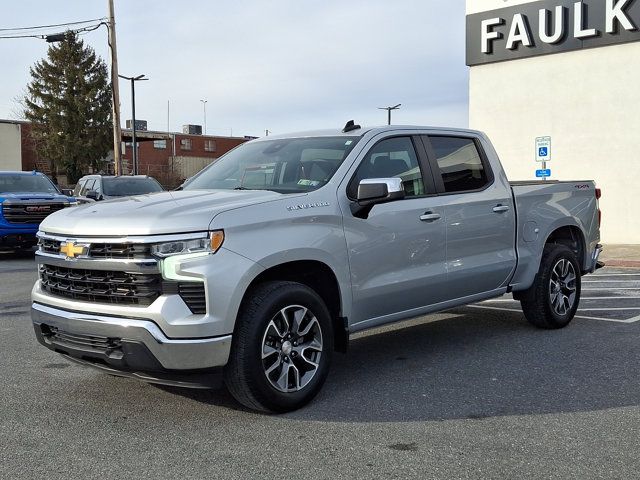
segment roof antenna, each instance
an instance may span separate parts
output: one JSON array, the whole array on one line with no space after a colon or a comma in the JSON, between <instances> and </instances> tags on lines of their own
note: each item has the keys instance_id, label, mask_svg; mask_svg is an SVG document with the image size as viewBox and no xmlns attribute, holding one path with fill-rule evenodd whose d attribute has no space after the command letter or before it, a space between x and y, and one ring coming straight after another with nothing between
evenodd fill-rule
<instances>
[{"instance_id":1,"label":"roof antenna","mask_svg":"<svg viewBox=\"0 0 640 480\"><path fill-rule=\"evenodd\" d=\"M349 120L342 131L343 133L347 133L352 131L355 130L361 129L361 126L354 123L354 120Z\"/></svg>"}]
</instances>

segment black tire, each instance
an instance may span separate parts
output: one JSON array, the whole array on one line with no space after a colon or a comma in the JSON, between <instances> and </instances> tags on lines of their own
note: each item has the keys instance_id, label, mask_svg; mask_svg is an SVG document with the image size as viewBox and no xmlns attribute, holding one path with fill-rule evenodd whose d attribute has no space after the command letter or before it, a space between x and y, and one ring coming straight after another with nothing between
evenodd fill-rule
<instances>
[{"instance_id":1,"label":"black tire","mask_svg":"<svg viewBox=\"0 0 640 480\"><path fill-rule=\"evenodd\" d=\"M229 361L224 370L224 381L230 392L239 403L253 410L282 413L298 409L313 399L322 387L329 371L333 346L333 333L331 317L327 308L318 294L307 286L295 282L274 281L261 284L248 293L241 307L233 337ZM283 329L274 329L272 322L282 322L281 311L286 311L285 316L291 316L288 309L299 307L309 310L299 322L308 326L313 323L313 331L304 338L299 335L300 347L296 341L296 348L303 348L310 336L320 337L321 350L315 370L305 356L310 347L305 348L298 353L290 350L294 340L281 342L273 333ZM271 361L281 364L268 377L266 372ZM300 387L303 378L301 374L307 367L311 369L302 375L312 374L305 385ZM263 359L263 353L272 347L266 344L274 345L272 356ZM300 388L295 391L282 391L277 388L284 383L289 388ZM310 355L317 355L318 348L310 348ZM275 384L274 376L279 376L279 384ZM276 338L276 342L269 342L271 338ZM305 310L296 310L294 314ZM290 357L284 353L288 350Z\"/></svg>"},{"instance_id":2,"label":"black tire","mask_svg":"<svg viewBox=\"0 0 640 480\"><path fill-rule=\"evenodd\" d=\"M557 329L566 327L574 317L579 305L581 290L581 270L574 252L566 246L558 244L546 244L544 249L539 270L531 287L525 292L519 295L521 306L527 320L536 327L546 329ZM566 265L569 272L566 278L570 278L572 270L575 275L575 280L566 282L562 281L558 282L552 281L558 275L553 271Z\"/></svg>"}]
</instances>

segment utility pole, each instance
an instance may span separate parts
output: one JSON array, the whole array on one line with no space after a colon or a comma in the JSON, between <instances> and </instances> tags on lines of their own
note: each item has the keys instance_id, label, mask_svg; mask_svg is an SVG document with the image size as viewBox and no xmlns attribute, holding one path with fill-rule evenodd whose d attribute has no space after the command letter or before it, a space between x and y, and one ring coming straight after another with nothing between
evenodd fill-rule
<instances>
[{"instance_id":1,"label":"utility pole","mask_svg":"<svg viewBox=\"0 0 640 480\"><path fill-rule=\"evenodd\" d=\"M121 134L120 111L120 102L118 78L118 69L117 48L115 24L114 5L113 0L108 0L109 14L108 31L109 29L109 41L111 56L111 77L112 99L113 141L114 139L114 165L115 175L122 175L121 147Z\"/></svg>"},{"instance_id":2,"label":"utility pole","mask_svg":"<svg viewBox=\"0 0 640 480\"><path fill-rule=\"evenodd\" d=\"M203 105L204 121L204 134L206 137L207 133L206 112L206 106L207 100L202 100L201 98L200 103L201 101Z\"/></svg>"},{"instance_id":3,"label":"utility pole","mask_svg":"<svg viewBox=\"0 0 640 480\"><path fill-rule=\"evenodd\" d=\"M269 133L271 133L270 130L266 129L265 132L265 136L269 136Z\"/></svg>"},{"instance_id":4,"label":"utility pole","mask_svg":"<svg viewBox=\"0 0 640 480\"><path fill-rule=\"evenodd\" d=\"M136 130L135 100L135 81L141 81L148 80L144 74L133 77L128 77L121 75L118 76L131 82L132 110L132 144L133 174L136 175L138 174L138 157L137 153Z\"/></svg>"},{"instance_id":5,"label":"utility pole","mask_svg":"<svg viewBox=\"0 0 640 480\"><path fill-rule=\"evenodd\" d=\"M401 106L401 104L396 104L398 105L387 107L379 107L379 109L383 110L387 110L388 114L388 125L391 125L391 112L400 108Z\"/></svg>"}]
</instances>

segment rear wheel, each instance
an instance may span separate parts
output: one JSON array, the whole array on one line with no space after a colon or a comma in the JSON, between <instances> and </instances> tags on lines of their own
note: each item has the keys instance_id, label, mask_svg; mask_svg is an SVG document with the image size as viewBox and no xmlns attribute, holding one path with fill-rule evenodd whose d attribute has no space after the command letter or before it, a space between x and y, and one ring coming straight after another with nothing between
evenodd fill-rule
<instances>
[{"instance_id":1,"label":"rear wheel","mask_svg":"<svg viewBox=\"0 0 640 480\"><path fill-rule=\"evenodd\" d=\"M554 244L547 244L544 249L540 267L533 284L528 290L519 296L524 314L528 321L539 328L552 329L562 328L568 325L574 317L579 304L581 292L581 283L580 268L574 252L564 245Z\"/></svg>"},{"instance_id":2,"label":"rear wheel","mask_svg":"<svg viewBox=\"0 0 640 480\"><path fill-rule=\"evenodd\" d=\"M225 382L232 395L241 403L249 408L262 411L285 412L300 408L314 398L322 386L328 373L333 347L333 335L330 315L322 300L312 289L298 282L266 282L249 293L240 312L234 336L229 362L225 368Z\"/></svg>"}]
</instances>

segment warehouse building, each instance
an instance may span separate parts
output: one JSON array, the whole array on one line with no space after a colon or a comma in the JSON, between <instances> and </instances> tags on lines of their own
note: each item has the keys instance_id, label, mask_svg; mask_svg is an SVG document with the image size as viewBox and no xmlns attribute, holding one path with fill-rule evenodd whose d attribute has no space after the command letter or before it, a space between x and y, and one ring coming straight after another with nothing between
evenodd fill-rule
<instances>
[{"instance_id":1,"label":"warehouse building","mask_svg":"<svg viewBox=\"0 0 640 480\"><path fill-rule=\"evenodd\" d=\"M467 0L467 63L470 67L470 127L485 131L493 141L510 179L533 179L541 166L536 161L536 137L551 137L550 162L546 165L551 171L551 179L562 180L595 179L602 192L602 242L608 243L640 244L640 216L635 208L640 177L639 141L640 137L640 1L631 0Z\"/></svg>"}]
</instances>

